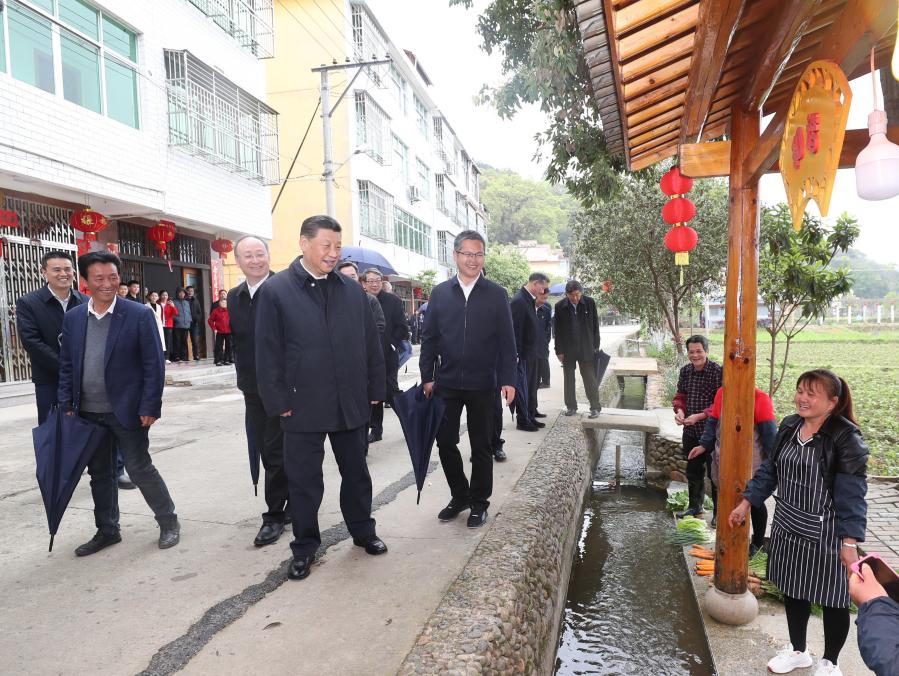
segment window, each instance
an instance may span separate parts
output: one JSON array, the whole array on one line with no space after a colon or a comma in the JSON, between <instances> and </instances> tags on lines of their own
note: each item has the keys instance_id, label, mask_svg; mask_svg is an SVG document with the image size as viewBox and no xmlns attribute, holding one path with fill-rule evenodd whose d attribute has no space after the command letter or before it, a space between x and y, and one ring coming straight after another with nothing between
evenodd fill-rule
<instances>
[{"instance_id":1,"label":"window","mask_svg":"<svg viewBox=\"0 0 899 676\"><path fill-rule=\"evenodd\" d=\"M359 4L353 4L351 8L351 20L353 37L354 55L357 59L383 58L388 53L387 41L375 25L366 7ZM375 69L371 69L372 74L376 76Z\"/></svg>"},{"instance_id":2,"label":"window","mask_svg":"<svg viewBox=\"0 0 899 676\"><path fill-rule=\"evenodd\" d=\"M438 262L447 266L454 266L453 249L454 236L449 231L437 231Z\"/></svg>"},{"instance_id":3,"label":"window","mask_svg":"<svg viewBox=\"0 0 899 676\"><path fill-rule=\"evenodd\" d=\"M418 183L417 182L420 194L420 198L425 200L429 199L430 191L430 173L428 167L420 159L416 158L416 163Z\"/></svg>"},{"instance_id":4,"label":"window","mask_svg":"<svg viewBox=\"0 0 899 676\"><path fill-rule=\"evenodd\" d=\"M443 174L435 174L435 201L438 211L448 216L448 212L445 199L445 178Z\"/></svg>"},{"instance_id":5,"label":"window","mask_svg":"<svg viewBox=\"0 0 899 676\"><path fill-rule=\"evenodd\" d=\"M398 105L400 111L405 115L407 114L407 103L408 99L407 88L407 82L397 68L391 63L389 67L391 92Z\"/></svg>"},{"instance_id":6,"label":"window","mask_svg":"<svg viewBox=\"0 0 899 676\"><path fill-rule=\"evenodd\" d=\"M409 178L408 147L395 135L393 135L393 146L394 164L396 167L396 175L400 178L407 187L410 183Z\"/></svg>"},{"instance_id":7,"label":"window","mask_svg":"<svg viewBox=\"0 0 899 676\"><path fill-rule=\"evenodd\" d=\"M455 222L459 225L464 227L468 225L467 212L467 204L464 196L459 192L455 192L455 199L456 204L455 215Z\"/></svg>"},{"instance_id":8,"label":"window","mask_svg":"<svg viewBox=\"0 0 899 676\"><path fill-rule=\"evenodd\" d=\"M424 138L428 139L429 132L428 113L426 106L417 95L414 95L414 101L417 124Z\"/></svg>"},{"instance_id":9,"label":"window","mask_svg":"<svg viewBox=\"0 0 899 676\"><path fill-rule=\"evenodd\" d=\"M274 57L273 10L273 0L188 0L227 34L231 36L245 49L258 58L270 58Z\"/></svg>"},{"instance_id":10,"label":"window","mask_svg":"<svg viewBox=\"0 0 899 676\"><path fill-rule=\"evenodd\" d=\"M430 227L419 219L398 207L394 207L395 233L395 244L426 257L431 257L431 246Z\"/></svg>"},{"instance_id":11,"label":"window","mask_svg":"<svg viewBox=\"0 0 899 676\"><path fill-rule=\"evenodd\" d=\"M368 181L358 181L358 191L359 197L361 230L362 234L382 241L392 241L394 228L393 223L394 209L392 196L374 184Z\"/></svg>"},{"instance_id":12,"label":"window","mask_svg":"<svg viewBox=\"0 0 899 676\"><path fill-rule=\"evenodd\" d=\"M0 72L6 72L6 46L5 33L4 6L0 3Z\"/></svg>"},{"instance_id":13,"label":"window","mask_svg":"<svg viewBox=\"0 0 899 676\"><path fill-rule=\"evenodd\" d=\"M364 92L356 92L355 97L357 137L357 144L378 163L385 164L388 160L388 146L389 119L384 111Z\"/></svg>"},{"instance_id":14,"label":"window","mask_svg":"<svg viewBox=\"0 0 899 676\"><path fill-rule=\"evenodd\" d=\"M169 143L201 156L213 163L265 185L269 185L279 182L279 169L277 115L275 111L222 76L187 51L164 50L168 100L169 130Z\"/></svg>"},{"instance_id":15,"label":"window","mask_svg":"<svg viewBox=\"0 0 899 676\"><path fill-rule=\"evenodd\" d=\"M15 78L95 112L106 115L135 128L139 128L136 35L83 0L59 0L55 9L53 0L29 0L29 4L41 8L54 15L53 19L42 16L16 0L9 1L9 35L4 37L0 20L0 54L5 40L10 44L10 72ZM62 74L61 92L55 74ZM0 71L6 65L0 55Z\"/></svg>"}]
</instances>

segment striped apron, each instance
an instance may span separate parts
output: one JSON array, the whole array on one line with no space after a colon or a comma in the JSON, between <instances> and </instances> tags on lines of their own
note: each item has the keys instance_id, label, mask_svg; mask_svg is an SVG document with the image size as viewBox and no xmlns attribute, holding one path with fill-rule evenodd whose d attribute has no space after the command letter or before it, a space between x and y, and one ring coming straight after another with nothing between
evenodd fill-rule
<instances>
[{"instance_id":1,"label":"striped apron","mask_svg":"<svg viewBox=\"0 0 899 676\"><path fill-rule=\"evenodd\" d=\"M777 458L778 489L769 550L768 577L785 595L830 607L849 608L848 575L840 559L841 540L836 533L836 516L830 487L825 483L820 451L815 437L801 442L798 428L795 436L785 442Z\"/></svg>"}]
</instances>

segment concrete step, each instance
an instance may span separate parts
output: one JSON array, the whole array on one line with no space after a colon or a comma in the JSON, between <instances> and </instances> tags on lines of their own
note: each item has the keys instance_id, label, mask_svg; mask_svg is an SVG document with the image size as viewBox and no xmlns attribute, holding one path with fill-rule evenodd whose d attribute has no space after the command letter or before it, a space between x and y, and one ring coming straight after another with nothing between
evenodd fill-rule
<instances>
[{"instance_id":1,"label":"concrete step","mask_svg":"<svg viewBox=\"0 0 899 676\"><path fill-rule=\"evenodd\" d=\"M583 418L580 422L583 429L610 429L640 431L653 434L658 433L660 428L658 416L652 411L627 409L603 408L599 416L595 419Z\"/></svg>"},{"instance_id":2,"label":"concrete step","mask_svg":"<svg viewBox=\"0 0 899 676\"><path fill-rule=\"evenodd\" d=\"M236 381L236 373L234 365L224 366L216 366L209 360L203 360L190 364L166 364L166 385L175 386L193 386L215 384L219 383L233 385Z\"/></svg>"},{"instance_id":3,"label":"concrete step","mask_svg":"<svg viewBox=\"0 0 899 676\"><path fill-rule=\"evenodd\" d=\"M34 402L34 385L30 382L14 382L0 385L0 408L5 408Z\"/></svg>"}]
</instances>

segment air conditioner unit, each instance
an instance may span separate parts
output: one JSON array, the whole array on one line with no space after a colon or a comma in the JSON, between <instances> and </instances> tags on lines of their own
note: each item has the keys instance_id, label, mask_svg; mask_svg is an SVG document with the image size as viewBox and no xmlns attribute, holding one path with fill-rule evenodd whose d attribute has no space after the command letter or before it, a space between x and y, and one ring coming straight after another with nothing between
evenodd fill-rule
<instances>
[{"instance_id":1,"label":"air conditioner unit","mask_svg":"<svg viewBox=\"0 0 899 676\"><path fill-rule=\"evenodd\" d=\"M415 203L421 200L421 196L419 187L411 184L408 188L408 194L410 203Z\"/></svg>"}]
</instances>

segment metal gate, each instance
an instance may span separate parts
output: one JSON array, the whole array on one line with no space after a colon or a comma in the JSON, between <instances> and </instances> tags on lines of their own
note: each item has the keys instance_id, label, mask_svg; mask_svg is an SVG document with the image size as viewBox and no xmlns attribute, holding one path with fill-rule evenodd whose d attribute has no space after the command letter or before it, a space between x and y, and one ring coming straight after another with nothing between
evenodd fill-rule
<instances>
[{"instance_id":1,"label":"metal gate","mask_svg":"<svg viewBox=\"0 0 899 676\"><path fill-rule=\"evenodd\" d=\"M48 251L59 250L70 251L75 258L77 250L75 230L69 224L71 210L59 207L37 203L18 198L6 197L4 208L15 211L19 215L20 228L0 228L0 236L4 241L3 255L0 259L0 382L28 381L31 376L30 360L16 333L15 320L15 300L21 296L42 287L45 283L40 274L40 263L42 255Z\"/></svg>"}]
</instances>

